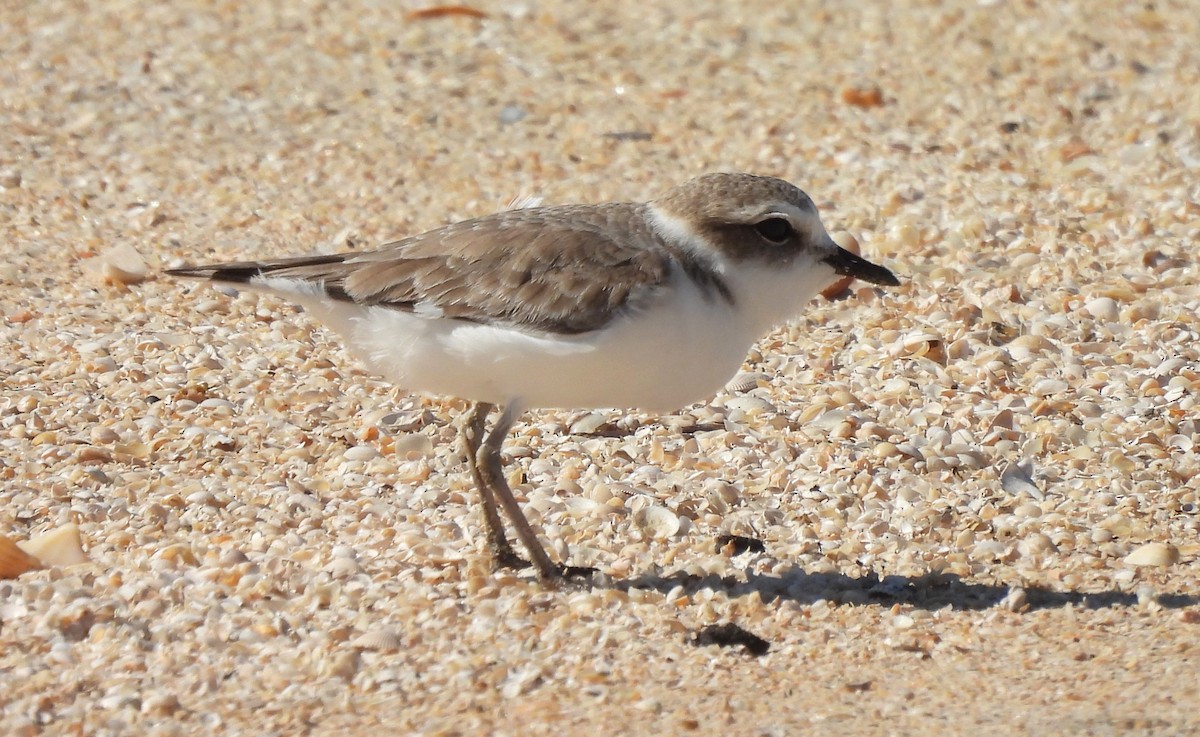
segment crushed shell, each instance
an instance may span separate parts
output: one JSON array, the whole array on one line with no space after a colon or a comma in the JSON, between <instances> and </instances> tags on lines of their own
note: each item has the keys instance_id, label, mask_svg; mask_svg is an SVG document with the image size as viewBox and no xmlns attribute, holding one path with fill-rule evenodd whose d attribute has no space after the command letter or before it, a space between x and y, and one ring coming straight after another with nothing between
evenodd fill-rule
<instances>
[{"instance_id":1,"label":"crushed shell","mask_svg":"<svg viewBox=\"0 0 1200 737\"><path fill-rule=\"evenodd\" d=\"M13 579L29 571L44 567L38 559L21 548L16 542L5 536L0 536L0 579Z\"/></svg>"}]
</instances>

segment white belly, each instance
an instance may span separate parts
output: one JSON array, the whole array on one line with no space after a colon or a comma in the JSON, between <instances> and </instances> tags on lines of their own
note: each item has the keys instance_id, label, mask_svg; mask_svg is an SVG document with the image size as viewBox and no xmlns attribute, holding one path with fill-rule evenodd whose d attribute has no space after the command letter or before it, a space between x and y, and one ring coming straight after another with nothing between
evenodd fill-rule
<instances>
[{"instance_id":1,"label":"white belly","mask_svg":"<svg viewBox=\"0 0 1200 737\"><path fill-rule=\"evenodd\" d=\"M575 336L543 336L487 325L427 318L387 308L337 305L358 312L333 322L349 323L354 352L373 369L402 388L500 404L517 400L527 408L633 408L658 412L675 410L713 395L736 373L755 337L738 328L733 311L723 301L707 299L686 279L639 313L624 316L606 330Z\"/></svg>"}]
</instances>

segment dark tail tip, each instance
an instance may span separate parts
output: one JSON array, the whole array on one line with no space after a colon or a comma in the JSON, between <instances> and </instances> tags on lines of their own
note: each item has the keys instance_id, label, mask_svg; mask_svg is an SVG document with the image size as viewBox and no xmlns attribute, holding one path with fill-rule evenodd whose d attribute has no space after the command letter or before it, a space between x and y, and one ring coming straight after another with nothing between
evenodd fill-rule
<instances>
[{"instance_id":1,"label":"dark tail tip","mask_svg":"<svg viewBox=\"0 0 1200 737\"><path fill-rule=\"evenodd\" d=\"M348 254L333 254L329 255L306 256L258 262L249 261L222 263L199 266L189 266L165 270L165 274L176 277L205 279L231 283L246 283L257 277L270 273L285 271L292 269L341 263L346 260Z\"/></svg>"},{"instance_id":2,"label":"dark tail tip","mask_svg":"<svg viewBox=\"0 0 1200 737\"><path fill-rule=\"evenodd\" d=\"M227 264L229 265L211 266L185 267L163 270L165 274L176 277L206 279L217 281L236 283L246 283L262 273L261 265L244 264Z\"/></svg>"}]
</instances>

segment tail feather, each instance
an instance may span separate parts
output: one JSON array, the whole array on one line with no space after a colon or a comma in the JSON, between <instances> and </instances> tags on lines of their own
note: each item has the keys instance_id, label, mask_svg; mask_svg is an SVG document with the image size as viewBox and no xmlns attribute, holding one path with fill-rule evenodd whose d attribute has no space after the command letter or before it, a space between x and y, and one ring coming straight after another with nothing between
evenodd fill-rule
<instances>
[{"instance_id":1,"label":"tail feather","mask_svg":"<svg viewBox=\"0 0 1200 737\"><path fill-rule=\"evenodd\" d=\"M234 262L196 266L189 266L164 270L165 274L177 277L206 279L214 281L230 283L248 283L254 278L270 274L274 272L301 267L317 267L345 262L347 254L326 255L308 256L259 262Z\"/></svg>"}]
</instances>

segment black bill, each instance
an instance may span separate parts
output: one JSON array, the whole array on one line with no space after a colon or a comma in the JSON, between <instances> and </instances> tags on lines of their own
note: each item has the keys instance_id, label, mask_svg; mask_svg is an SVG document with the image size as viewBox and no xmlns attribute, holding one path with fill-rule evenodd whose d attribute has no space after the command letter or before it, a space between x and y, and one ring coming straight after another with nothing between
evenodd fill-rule
<instances>
[{"instance_id":1,"label":"black bill","mask_svg":"<svg viewBox=\"0 0 1200 737\"><path fill-rule=\"evenodd\" d=\"M832 267L838 275L851 277L875 284L890 286L899 286L900 282L892 272L886 268L873 263L849 251L839 247L833 254L823 259L828 264Z\"/></svg>"}]
</instances>

